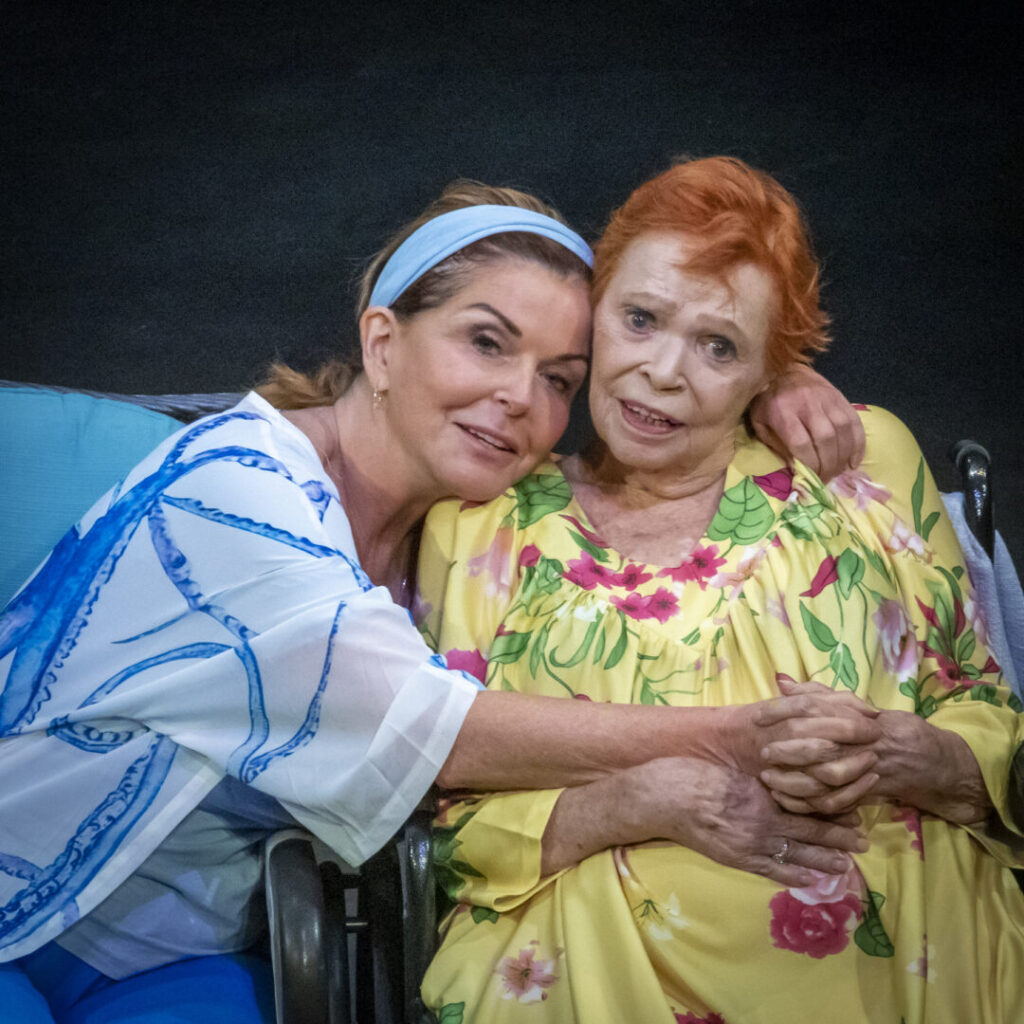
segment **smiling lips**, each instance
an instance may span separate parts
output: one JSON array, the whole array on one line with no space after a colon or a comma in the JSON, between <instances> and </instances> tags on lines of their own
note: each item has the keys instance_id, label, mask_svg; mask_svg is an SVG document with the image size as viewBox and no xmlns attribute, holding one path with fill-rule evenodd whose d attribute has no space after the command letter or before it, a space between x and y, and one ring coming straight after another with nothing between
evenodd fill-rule
<instances>
[{"instance_id":1,"label":"smiling lips","mask_svg":"<svg viewBox=\"0 0 1024 1024\"><path fill-rule=\"evenodd\" d=\"M517 455L516 449L511 440L504 436L477 427L459 424L460 428L469 435L496 451Z\"/></svg>"},{"instance_id":2,"label":"smiling lips","mask_svg":"<svg viewBox=\"0 0 1024 1024\"><path fill-rule=\"evenodd\" d=\"M644 405L630 401L620 400L625 420L632 426L645 433L666 433L684 424L680 421L664 416Z\"/></svg>"}]
</instances>

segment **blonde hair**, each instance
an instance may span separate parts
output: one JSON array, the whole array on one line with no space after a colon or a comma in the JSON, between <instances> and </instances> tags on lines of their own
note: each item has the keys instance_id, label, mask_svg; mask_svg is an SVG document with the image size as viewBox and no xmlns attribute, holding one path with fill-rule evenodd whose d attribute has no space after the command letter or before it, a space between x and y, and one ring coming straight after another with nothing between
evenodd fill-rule
<instances>
[{"instance_id":1,"label":"blonde hair","mask_svg":"<svg viewBox=\"0 0 1024 1024\"><path fill-rule=\"evenodd\" d=\"M436 264L408 287L390 306L398 320L404 321L422 311L440 306L463 287L468 276L479 266L506 258L518 258L538 263L565 277L576 276L589 281L589 268L576 256L556 241L529 232L511 231L488 236L469 245ZM533 195L514 188L493 186L461 178L452 183L412 221L403 226L369 262L361 276L356 309L357 321L365 311L374 286L384 266L404 240L430 220L444 213L476 205L503 205L530 210L566 223L556 210ZM293 409L330 404L346 391L362 369L358 358L335 358L307 374L278 361L270 365L266 378L255 389L276 408Z\"/></svg>"}]
</instances>

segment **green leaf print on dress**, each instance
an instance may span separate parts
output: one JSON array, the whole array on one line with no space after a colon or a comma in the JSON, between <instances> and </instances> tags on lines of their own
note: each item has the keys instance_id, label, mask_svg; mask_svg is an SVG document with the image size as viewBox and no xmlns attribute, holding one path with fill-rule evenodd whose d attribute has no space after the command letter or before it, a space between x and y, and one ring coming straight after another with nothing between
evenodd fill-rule
<instances>
[{"instance_id":1,"label":"green leaf print on dress","mask_svg":"<svg viewBox=\"0 0 1024 1024\"><path fill-rule=\"evenodd\" d=\"M805 604L800 602L800 611L806 631L813 645L819 650L830 654L837 647L837 641L831 629L821 620L808 610Z\"/></svg>"},{"instance_id":2,"label":"green leaf print on dress","mask_svg":"<svg viewBox=\"0 0 1024 1024\"><path fill-rule=\"evenodd\" d=\"M878 892L869 891L865 900L862 921L854 933L854 941L868 956L887 958L894 956L894 947L883 926L880 915L881 908L885 901L885 896Z\"/></svg>"},{"instance_id":3,"label":"green leaf print on dress","mask_svg":"<svg viewBox=\"0 0 1024 1024\"><path fill-rule=\"evenodd\" d=\"M519 530L534 524L548 514L560 511L569 505L572 497L571 487L561 474L531 474L517 483L514 488L517 503L516 512L516 519Z\"/></svg>"},{"instance_id":4,"label":"green leaf print on dress","mask_svg":"<svg viewBox=\"0 0 1024 1024\"><path fill-rule=\"evenodd\" d=\"M763 492L749 476L724 492L717 511L707 530L707 536L715 541L732 540L735 544L748 545L764 536L774 523L775 513Z\"/></svg>"},{"instance_id":5,"label":"green leaf print on dress","mask_svg":"<svg viewBox=\"0 0 1024 1024\"><path fill-rule=\"evenodd\" d=\"M503 664L517 661L527 649L531 635L531 632L509 632L497 635L492 642L488 657L488 662Z\"/></svg>"},{"instance_id":6,"label":"green leaf print on dress","mask_svg":"<svg viewBox=\"0 0 1024 1024\"><path fill-rule=\"evenodd\" d=\"M455 852L463 844L456 836L474 815L475 811L470 810L461 815L453 826L434 825L433 861L437 882L454 904L458 899L458 893L466 884L465 877L484 877L481 872L465 861L455 858Z\"/></svg>"},{"instance_id":7,"label":"green leaf print on dress","mask_svg":"<svg viewBox=\"0 0 1024 1024\"><path fill-rule=\"evenodd\" d=\"M928 540L929 535L940 517L940 512L932 511L927 517L922 520L922 507L924 491L925 471L925 462L922 457L919 464L915 482L912 488L911 497L914 525L915 530L924 541Z\"/></svg>"}]
</instances>

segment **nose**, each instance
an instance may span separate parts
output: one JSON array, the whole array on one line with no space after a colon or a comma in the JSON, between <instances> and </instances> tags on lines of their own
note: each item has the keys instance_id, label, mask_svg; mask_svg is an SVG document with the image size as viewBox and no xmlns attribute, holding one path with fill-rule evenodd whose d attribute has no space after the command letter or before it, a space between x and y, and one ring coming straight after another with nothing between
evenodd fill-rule
<instances>
[{"instance_id":1,"label":"nose","mask_svg":"<svg viewBox=\"0 0 1024 1024\"><path fill-rule=\"evenodd\" d=\"M642 370L654 389L660 391L672 391L681 389L685 384L686 349L683 344L661 344L650 353Z\"/></svg>"},{"instance_id":2,"label":"nose","mask_svg":"<svg viewBox=\"0 0 1024 1024\"><path fill-rule=\"evenodd\" d=\"M536 375L532 367L517 367L508 371L503 377L495 392L495 399L504 406L508 415L513 416L522 416L531 406L533 383Z\"/></svg>"}]
</instances>

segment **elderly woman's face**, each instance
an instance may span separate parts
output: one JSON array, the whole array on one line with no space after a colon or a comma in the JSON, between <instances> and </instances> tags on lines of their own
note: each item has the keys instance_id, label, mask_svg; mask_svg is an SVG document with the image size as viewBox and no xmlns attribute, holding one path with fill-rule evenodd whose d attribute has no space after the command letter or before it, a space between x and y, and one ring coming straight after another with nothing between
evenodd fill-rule
<instances>
[{"instance_id":1,"label":"elderly woman's face","mask_svg":"<svg viewBox=\"0 0 1024 1024\"><path fill-rule=\"evenodd\" d=\"M750 401L767 384L766 351L776 299L775 287L767 272L751 264L740 264L721 281L689 273L681 269L693 246L684 235L673 233L648 233L631 242L596 309L590 402L594 425L614 456L624 465L649 471L682 474L722 471L733 453L733 433Z\"/></svg>"}]
</instances>

